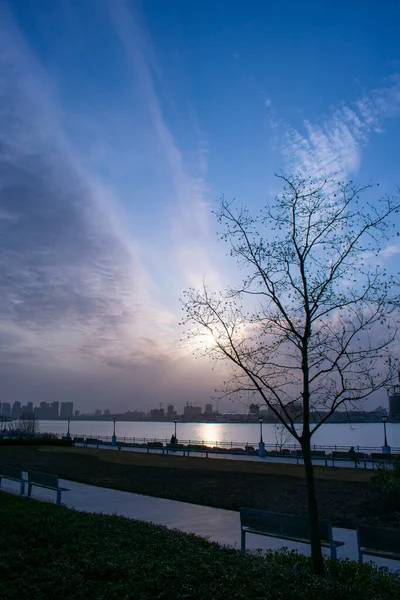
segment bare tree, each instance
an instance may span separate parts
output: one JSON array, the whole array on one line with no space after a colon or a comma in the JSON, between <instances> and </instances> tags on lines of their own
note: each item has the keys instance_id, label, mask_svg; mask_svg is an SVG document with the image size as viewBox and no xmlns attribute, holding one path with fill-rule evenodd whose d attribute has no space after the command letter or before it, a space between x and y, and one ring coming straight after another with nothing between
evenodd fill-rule
<instances>
[{"instance_id":1,"label":"bare tree","mask_svg":"<svg viewBox=\"0 0 400 600\"><path fill-rule=\"evenodd\" d=\"M36 434L38 431L38 422L33 412L28 413L23 413L19 420L18 426L21 433L26 434Z\"/></svg>"},{"instance_id":2,"label":"bare tree","mask_svg":"<svg viewBox=\"0 0 400 600\"><path fill-rule=\"evenodd\" d=\"M281 424L282 423L278 423L276 424L275 425L275 429L274 433L275 433L276 448L280 451L282 451L282 450L289 441L291 439L291 435L286 427Z\"/></svg>"},{"instance_id":3,"label":"bare tree","mask_svg":"<svg viewBox=\"0 0 400 600\"><path fill-rule=\"evenodd\" d=\"M36 434L39 428L39 424L33 412L27 413L22 413L19 419L14 421L9 424L9 430L20 435L29 435Z\"/></svg>"},{"instance_id":4,"label":"bare tree","mask_svg":"<svg viewBox=\"0 0 400 600\"><path fill-rule=\"evenodd\" d=\"M391 298L393 280L380 263L379 253L393 231L389 218L400 208L398 198L385 197L371 202L363 197L372 195L372 186L362 187L329 179L315 180L300 176L279 176L283 183L283 192L256 217L222 198L217 216L223 231L221 238L230 244L230 253L247 272L239 287L216 294L209 291L205 284L201 290L190 289L184 293L183 303L186 313L183 323L190 326L186 335L200 341L199 349L210 357L227 361L233 368L232 376L223 386L223 394L258 393L279 421L302 447L307 487L313 564L316 572L323 575L324 566L319 535L317 502L311 452L311 437L338 408L363 399L386 385L392 375L388 359L397 333L397 309ZM302 427L295 429L300 406Z\"/></svg>"}]
</instances>

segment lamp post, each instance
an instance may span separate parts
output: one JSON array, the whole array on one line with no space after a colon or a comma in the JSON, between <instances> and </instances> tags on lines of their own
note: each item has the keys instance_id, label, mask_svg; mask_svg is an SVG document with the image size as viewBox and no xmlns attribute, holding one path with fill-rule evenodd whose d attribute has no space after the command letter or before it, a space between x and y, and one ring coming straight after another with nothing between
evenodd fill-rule
<instances>
[{"instance_id":1,"label":"lamp post","mask_svg":"<svg viewBox=\"0 0 400 600\"><path fill-rule=\"evenodd\" d=\"M116 446L116 417L114 417L113 420L113 429L112 442L112 446Z\"/></svg>"},{"instance_id":2,"label":"lamp post","mask_svg":"<svg viewBox=\"0 0 400 600\"><path fill-rule=\"evenodd\" d=\"M66 438L69 439L71 438L70 431L70 418L68 418L67 423L67 431Z\"/></svg>"},{"instance_id":3,"label":"lamp post","mask_svg":"<svg viewBox=\"0 0 400 600\"><path fill-rule=\"evenodd\" d=\"M259 449L258 453L260 457L266 456L265 455L265 445L263 441L262 428L263 418L261 417L259 417L260 431L260 436Z\"/></svg>"},{"instance_id":4,"label":"lamp post","mask_svg":"<svg viewBox=\"0 0 400 600\"><path fill-rule=\"evenodd\" d=\"M391 452L391 447L388 445L387 438L386 426L387 418L388 417L384 416L383 415L382 420L384 428L384 445L382 448L382 452L386 454L390 454Z\"/></svg>"}]
</instances>

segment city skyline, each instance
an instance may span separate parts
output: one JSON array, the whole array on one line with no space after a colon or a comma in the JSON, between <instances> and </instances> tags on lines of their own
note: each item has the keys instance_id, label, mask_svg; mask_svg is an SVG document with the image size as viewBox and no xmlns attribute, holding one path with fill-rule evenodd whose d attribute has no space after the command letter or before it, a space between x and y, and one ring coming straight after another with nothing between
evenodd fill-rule
<instances>
[{"instance_id":1,"label":"city skyline","mask_svg":"<svg viewBox=\"0 0 400 600\"><path fill-rule=\"evenodd\" d=\"M113 410L149 410L160 401L182 409L187 399L194 404L216 403L215 392L230 372L222 363L213 368L207 359L196 357L196 347L182 334L180 297L185 289L206 282L217 291L242 276L227 256L213 213L217 197L235 198L255 212L281 189L273 173L298 171L315 176L334 170L339 178L380 183L368 199L397 192L400 118L399 7L390 1L391 10L359 2L347 3L289 2L281 6L258 2L251 5L206 0L202 3L109 1L63 2L54 7L31 0L4 0L0 7L0 131L2 184L0 194L1 257L0 364L3 397L12 403L28 397L36 403L79 399L83 411L93 411L101 405ZM400 243L392 242L382 249L382 259L389 272L396 272ZM218 405L221 412L235 411L249 403L224 399ZM364 403L368 410L387 402L386 393L381 392Z\"/></svg>"},{"instance_id":2,"label":"city skyline","mask_svg":"<svg viewBox=\"0 0 400 600\"><path fill-rule=\"evenodd\" d=\"M0 418L7 420L29 419L34 418L38 420L86 420L84 418L104 420L143 420L177 422L177 420L185 422L208 421L218 421L225 418L231 421L253 421L262 420L278 423L277 418L268 406L260 404L250 404L246 411L221 413L210 403L206 403L203 407L186 402L180 414L173 404L168 404L165 411L163 403L159 403L159 408L152 408L148 411L139 410L117 411L112 412L109 408L102 409L97 408L92 412L85 413L79 409L74 409L74 402L68 402L60 403L56 401L50 403L42 402L36 407L31 401L24 405L16 400L13 404L6 402L0 402ZM396 421L400 419L400 386L395 386L389 399L388 409L380 406L371 411L355 410L346 410L338 411L331 421L343 422L354 420L379 420L388 416ZM302 408L301 403L295 403L288 409L293 419L301 422ZM311 411L317 416L317 412ZM323 415L319 410L319 416Z\"/></svg>"}]
</instances>

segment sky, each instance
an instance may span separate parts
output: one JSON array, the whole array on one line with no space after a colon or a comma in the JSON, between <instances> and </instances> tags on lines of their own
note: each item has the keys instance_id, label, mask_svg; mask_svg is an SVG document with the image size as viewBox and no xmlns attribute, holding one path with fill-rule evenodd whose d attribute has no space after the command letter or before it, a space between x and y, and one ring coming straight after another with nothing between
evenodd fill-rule
<instances>
[{"instance_id":1,"label":"sky","mask_svg":"<svg viewBox=\"0 0 400 600\"><path fill-rule=\"evenodd\" d=\"M314 175L332 171L361 183L380 182L380 193L395 193L400 181L400 3L394 0L310 1L283 0L279 3L254 0L224 2L220 0L0 0L0 373L3 401L73 401L78 409L144 410L172 403L180 410L186 402L205 406L223 378L223 371L193 354L194 348L182 338L180 298L184 289L206 282L217 290L237 275L219 240L212 210L221 194L257 211L278 189L274 172L301 172ZM388 250L391 268L400 257L400 245ZM244 410L224 400L218 406L221 411Z\"/></svg>"}]
</instances>

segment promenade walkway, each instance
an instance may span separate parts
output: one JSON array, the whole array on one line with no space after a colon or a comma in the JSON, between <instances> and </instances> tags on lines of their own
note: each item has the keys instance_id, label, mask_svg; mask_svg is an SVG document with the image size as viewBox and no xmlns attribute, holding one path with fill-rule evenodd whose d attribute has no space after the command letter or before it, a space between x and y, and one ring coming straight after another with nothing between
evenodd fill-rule
<instances>
[{"instance_id":1,"label":"promenade walkway","mask_svg":"<svg viewBox=\"0 0 400 600\"><path fill-rule=\"evenodd\" d=\"M129 518L147 521L206 537L222 545L226 545L240 547L240 521L238 512L148 496L88 485L66 480L60 480L61 485L71 490L63 494L62 500L64 505L80 511L122 515ZM280 548L284 546L308 555L310 551L309 544L299 544L261 536L247 535L246 548L254 551L259 548L263 550ZM346 543L338 549L338 558L358 559L356 535L355 531L341 528L334 528L334 538ZM56 493L40 488L34 488L34 498L54 502ZM3 494L7 491L18 493L19 487L17 483L3 480L2 484ZM386 566L393 570L400 569L400 562L376 559L375 563L381 566ZM324 552L329 554L329 549Z\"/></svg>"},{"instance_id":2,"label":"promenade walkway","mask_svg":"<svg viewBox=\"0 0 400 600\"><path fill-rule=\"evenodd\" d=\"M296 464L296 458L293 456L289 457L272 455L265 455L263 458L257 455L245 454L223 453L213 452L208 454L208 460L218 459L227 460L231 460L248 461L262 463L271 462L275 463ZM140 447L136 446L132 447L122 445L119 450L118 446L113 446L109 443L101 443L97 444L90 444L89 447L126 452L131 452L148 453L147 447ZM336 461L335 467L332 467L332 459L327 457L328 461L327 465L332 468L338 467L345 468L355 468L354 460ZM312 461L315 466L325 466L325 460L313 457ZM205 458L206 452L192 452L189 457ZM155 448L151 448L150 454L162 454L162 450ZM367 460L366 469L373 469L373 463ZM178 456L183 456L183 451L179 449L174 453ZM362 460L357 468L364 469L364 461ZM79 442L74 444L77 447L82 447L85 445ZM299 464L303 463L303 459L299 459Z\"/></svg>"}]
</instances>

